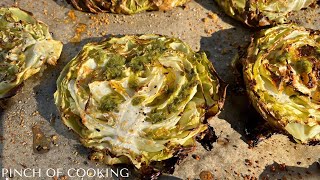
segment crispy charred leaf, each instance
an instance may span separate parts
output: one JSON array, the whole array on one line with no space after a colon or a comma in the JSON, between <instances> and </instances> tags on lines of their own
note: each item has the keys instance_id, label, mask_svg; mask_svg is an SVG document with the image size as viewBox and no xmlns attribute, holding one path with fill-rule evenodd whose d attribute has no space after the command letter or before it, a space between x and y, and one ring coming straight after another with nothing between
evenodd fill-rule
<instances>
[{"instance_id":1,"label":"crispy charred leaf","mask_svg":"<svg viewBox=\"0 0 320 180\"><path fill-rule=\"evenodd\" d=\"M197 136L196 139L207 151L211 151L213 148L213 143L217 141L218 137L217 137L213 128L214 127L212 127L208 125L208 126L207 130Z\"/></svg>"},{"instance_id":2,"label":"crispy charred leaf","mask_svg":"<svg viewBox=\"0 0 320 180\"><path fill-rule=\"evenodd\" d=\"M218 4L225 12L225 13L234 18L242 22L250 27L260 27L279 24L287 23L287 17L290 12L294 11L298 11L313 4L318 0L288 0L284 1L274 0L215 0Z\"/></svg>"},{"instance_id":3,"label":"crispy charred leaf","mask_svg":"<svg viewBox=\"0 0 320 180\"><path fill-rule=\"evenodd\" d=\"M109 12L123 14L133 14L145 11L149 11L158 10L166 11L171 9L177 6L181 6L190 1L191 0L175 0L177 1L171 0L162 1L156 0L123 0L125 1L117 0L112 1L110 0L68 0L75 8L81 11L96 13L103 12Z\"/></svg>"},{"instance_id":4,"label":"crispy charred leaf","mask_svg":"<svg viewBox=\"0 0 320 180\"><path fill-rule=\"evenodd\" d=\"M12 96L21 88L23 81L45 68L46 64L55 65L59 57L62 50L62 43L58 41L53 40L48 30L48 26L43 23L36 20L30 13L17 8L0 8L0 99Z\"/></svg>"},{"instance_id":5,"label":"crispy charred leaf","mask_svg":"<svg viewBox=\"0 0 320 180\"><path fill-rule=\"evenodd\" d=\"M246 122L245 130L246 140L250 148L256 147L260 142L269 138L276 133L277 133L274 129L273 131L273 127L268 124L268 122L263 120L259 114L255 111L254 112L254 107L250 106L249 111L247 112L249 116Z\"/></svg>"},{"instance_id":6,"label":"crispy charred leaf","mask_svg":"<svg viewBox=\"0 0 320 180\"><path fill-rule=\"evenodd\" d=\"M194 148L185 148L181 147L176 149L180 149L170 158L162 161L157 161L153 162L148 165L146 164L142 164L141 168L137 169L134 165L130 164L116 164L112 167L125 167L131 170L132 170L133 176L131 177L136 177L136 179L142 179L149 180L158 179L160 175L167 174L173 174L176 165L177 165L188 156L188 153L192 152ZM106 156L116 157L113 155L109 153L111 152L100 152L94 151L89 157L90 161L91 160L102 162Z\"/></svg>"},{"instance_id":7,"label":"crispy charred leaf","mask_svg":"<svg viewBox=\"0 0 320 180\"><path fill-rule=\"evenodd\" d=\"M55 102L60 111L63 123L80 135L82 144L97 151L91 158L110 164L132 164L144 174L154 174L173 171L172 165L182 158L188 149L195 147L195 136L202 134L201 139L211 144L215 138L212 128L208 130L207 119L218 114L222 108L224 102L226 85L217 75L212 64L207 58L205 53L196 53L187 45L179 39L156 35L143 35L139 36L126 36L119 38L114 37L99 43L92 43L85 45L83 49L63 70L57 82L58 87L55 96ZM209 145L205 146L210 149Z\"/></svg>"},{"instance_id":8,"label":"crispy charred leaf","mask_svg":"<svg viewBox=\"0 0 320 180\"><path fill-rule=\"evenodd\" d=\"M33 139L33 149L35 153L44 154L42 153L47 153L50 149L50 144L51 142L50 138L46 137L46 136L43 132L38 125L36 125L32 127Z\"/></svg>"},{"instance_id":9,"label":"crispy charred leaf","mask_svg":"<svg viewBox=\"0 0 320 180\"><path fill-rule=\"evenodd\" d=\"M313 140L315 141L311 140L312 141L308 142L308 145L313 146L320 145L320 141Z\"/></svg>"},{"instance_id":10,"label":"crispy charred leaf","mask_svg":"<svg viewBox=\"0 0 320 180\"><path fill-rule=\"evenodd\" d=\"M320 42L319 33L315 31L310 31L302 27L291 24L287 25L280 25L269 29L263 30L256 35L248 49L247 54L244 59L244 69L243 67L244 78L248 94L253 106L268 123L271 126L286 134L290 134L296 141L306 144L313 142L319 142L320 138L320 115L319 111L320 105L319 79L320 65Z\"/></svg>"},{"instance_id":11,"label":"crispy charred leaf","mask_svg":"<svg viewBox=\"0 0 320 180\"><path fill-rule=\"evenodd\" d=\"M249 148L253 148L255 147L261 142L267 139L276 134L288 134L287 132L279 129L274 129L274 126L270 125L268 121L264 121L259 114L255 111L254 112L254 107L250 106L250 110L247 112L249 115L248 119L246 120L245 133L245 139L249 146ZM305 144L312 146L319 145L320 143L319 141L316 141L312 140ZM290 141L295 142L297 141L294 138L290 137Z\"/></svg>"},{"instance_id":12,"label":"crispy charred leaf","mask_svg":"<svg viewBox=\"0 0 320 180\"><path fill-rule=\"evenodd\" d=\"M191 148L181 148L180 150L173 155L173 157L169 158L169 159L158 162L153 162L148 166L142 166L142 167L138 176L141 179L158 179L159 176L163 174L173 174L176 165L179 165L181 161L187 157L189 152L191 152L194 150Z\"/></svg>"}]
</instances>

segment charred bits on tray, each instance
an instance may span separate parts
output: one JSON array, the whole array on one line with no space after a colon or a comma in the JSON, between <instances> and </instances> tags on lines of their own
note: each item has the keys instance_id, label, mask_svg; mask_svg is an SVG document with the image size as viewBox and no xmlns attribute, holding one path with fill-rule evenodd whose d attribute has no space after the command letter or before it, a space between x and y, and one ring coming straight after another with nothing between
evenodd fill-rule
<instances>
[{"instance_id":1,"label":"charred bits on tray","mask_svg":"<svg viewBox=\"0 0 320 180\"><path fill-rule=\"evenodd\" d=\"M245 159L245 165L249 166L253 166L251 165L253 164L251 160L247 159Z\"/></svg>"},{"instance_id":2,"label":"charred bits on tray","mask_svg":"<svg viewBox=\"0 0 320 180\"><path fill-rule=\"evenodd\" d=\"M74 43L80 42L81 40L81 36L87 29L87 25L82 23L80 23L76 25L75 34L70 41Z\"/></svg>"},{"instance_id":3,"label":"charred bits on tray","mask_svg":"<svg viewBox=\"0 0 320 180\"><path fill-rule=\"evenodd\" d=\"M52 135L51 138L52 145L53 143L56 147L58 144L58 136L57 135Z\"/></svg>"},{"instance_id":4,"label":"charred bits on tray","mask_svg":"<svg viewBox=\"0 0 320 180\"><path fill-rule=\"evenodd\" d=\"M74 11L72 10L70 10L67 15L68 15L69 18L73 21L77 20L76 19L76 16Z\"/></svg>"},{"instance_id":5,"label":"charred bits on tray","mask_svg":"<svg viewBox=\"0 0 320 180\"><path fill-rule=\"evenodd\" d=\"M195 160L200 160L201 159L199 155L193 154L192 153L192 158L197 159Z\"/></svg>"},{"instance_id":6,"label":"charred bits on tray","mask_svg":"<svg viewBox=\"0 0 320 180\"><path fill-rule=\"evenodd\" d=\"M228 144L230 141L229 139L220 137L220 138L217 139L217 144L221 145L225 145L224 146Z\"/></svg>"},{"instance_id":7,"label":"charred bits on tray","mask_svg":"<svg viewBox=\"0 0 320 180\"><path fill-rule=\"evenodd\" d=\"M38 125L36 125L32 127L33 139L33 149L35 153L44 154L42 153L47 153L50 149L50 142L51 142L49 138L48 139Z\"/></svg>"}]
</instances>

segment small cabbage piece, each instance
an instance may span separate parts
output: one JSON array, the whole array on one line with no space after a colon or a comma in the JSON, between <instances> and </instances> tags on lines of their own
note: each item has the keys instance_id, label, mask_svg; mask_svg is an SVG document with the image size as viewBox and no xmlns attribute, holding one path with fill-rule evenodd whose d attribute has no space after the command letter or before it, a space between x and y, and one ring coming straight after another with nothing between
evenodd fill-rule
<instances>
[{"instance_id":1,"label":"small cabbage piece","mask_svg":"<svg viewBox=\"0 0 320 180\"><path fill-rule=\"evenodd\" d=\"M298 11L309 6L318 0L215 0L219 5L224 10L226 14L242 22L251 27L257 27L270 25L281 24L287 22L287 17L286 17L289 13L294 11Z\"/></svg>"},{"instance_id":2,"label":"small cabbage piece","mask_svg":"<svg viewBox=\"0 0 320 180\"><path fill-rule=\"evenodd\" d=\"M320 80L320 39L319 32L306 30L305 28L291 24L289 25L281 25L261 31L253 40L247 51L247 56L244 62L244 77L250 99L257 110L270 124L293 136L296 141L302 143L319 142L320 138Z\"/></svg>"},{"instance_id":3,"label":"small cabbage piece","mask_svg":"<svg viewBox=\"0 0 320 180\"><path fill-rule=\"evenodd\" d=\"M62 50L62 43L58 41L53 40L48 30L48 26L43 23L36 20L31 13L22 10L18 8L0 8L0 99L14 95L15 91L23 82L31 76L37 73L44 67L46 63L53 65L55 65L59 57Z\"/></svg>"},{"instance_id":4,"label":"small cabbage piece","mask_svg":"<svg viewBox=\"0 0 320 180\"><path fill-rule=\"evenodd\" d=\"M88 43L76 57L67 64L57 81L57 90L55 94L55 103L60 111L63 123L80 135L83 145L102 153L98 155L106 164L131 163L138 168L149 166L151 162L157 162L171 158L177 153L186 149L192 149L195 145L195 136L207 130L207 119L218 114L223 106L226 86L217 76L212 64L207 58L205 53L195 53L182 40L156 35L143 35L139 36L126 36L119 38L112 38L100 43Z\"/></svg>"},{"instance_id":5,"label":"small cabbage piece","mask_svg":"<svg viewBox=\"0 0 320 180\"><path fill-rule=\"evenodd\" d=\"M177 6L181 6L190 1L191 0L163 0L165 1L157 0L126 0L122 1L118 0L110 1L112 0L69 0L73 6L77 9L81 11L96 13L103 12L109 12L123 14L133 14L145 11L163 10L163 11L172 9L173 8Z\"/></svg>"}]
</instances>

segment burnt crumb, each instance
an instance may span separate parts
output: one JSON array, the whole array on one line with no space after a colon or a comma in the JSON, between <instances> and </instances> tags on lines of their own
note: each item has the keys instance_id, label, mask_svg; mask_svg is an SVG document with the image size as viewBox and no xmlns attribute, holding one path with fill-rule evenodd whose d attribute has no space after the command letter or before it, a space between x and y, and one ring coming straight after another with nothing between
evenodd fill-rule
<instances>
[{"instance_id":1,"label":"burnt crumb","mask_svg":"<svg viewBox=\"0 0 320 180\"><path fill-rule=\"evenodd\" d=\"M242 175L243 179L246 180L257 180L257 178L253 176L249 175Z\"/></svg>"},{"instance_id":2,"label":"burnt crumb","mask_svg":"<svg viewBox=\"0 0 320 180\"><path fill-rule=\"evenodd\" d=\"M224 146L228 144L229 144L230 140L226 138L218 138L217 140L217 144L221 145L225 145Z\"/></svg>"},{"instance_id":3,"label":"burnt crumb","mask_svg":"<svg viewBox=\"0 0 320 180\"><path fill-rule=\"evenodd\" d=\"M207 151L211 151L213 148L213 143L216 142L218 138L217 137L214 131L213 127L212 127L208 125L208 126L207 130L197 136L196 135L196 139Z\"/></svg>"},{"instance_id":4,"label":"burnt crumb","mask_svg":"<svg viewBox=\"0 0 320 180\"><path fill-rule=\"evenodd\" d=\"M247 142L250 148L256 147L259 143L266 139L270 138L273 135L277 133L277 132L273 130L275 128L273 128L263 119L261 117L255 110L254 107L250 106L248 110L249 117L248 118L246 123L245 132L245 139Z\"/></svg>"},{"instance_id":5,"label":"burnt crumb","mask_svg":"<svg viewBox=\"0 0 320 180\"><path fill-rule=\"evenodd\" d=\"M62 175L61 177L60 175L60 180L67 180L68 178L68 176L66 175Z\"/></svg>"},{"instance_id":6,"label":"burnt crumb","mask_svg":"<svg viewBox=\"0 0 320 180\"><path fill-rule=\"evenodd\" d=\"M36 125L32 127L33 139L33 149L35 153L37 153L41 154L46 153L50 150L50 145L51 141L49 137L48 139L38 125Z\"/></svg>"},{"instance_id":7,"label":"burnt crumb","mask_svg":"<svg viewBox=\"0 0 320 180\"><path fill-rule=\"evenodd\" d=\"M247 159L245 159L245 165L248 166L252 166L253 164L251 160Z\"/></svg>"},{"instance_id":8,"label":"burnt crumb","mask_svg":"<svg viewBox=\"0 0 320 180\"><path fill-rule=\"evenodd\" d=\"M199 174L200 180L214 180L214 175L209 171L203 171Z\"/></svg>"},{"instance_id":9,"label":"burnt crumb","mask_svg":"<svg viewBox=\"0 0 320 180\"><path fill-rule=\"evenodd\" d=\"M53 135L52 134L51 139L52 144L57 145L58 145L58 136L57 135Z\"/></svg>"},{"instance_id":10,"label":"burnt crumb","mask_svg":"<svg viewBox=\"0 0 320 180\"><path fill-rule=\"evenodd\" d=\"M195 160L200 160L200 156L195 154L192 154L192 158L197 159Z\"/></svg>"},{"instance_id":11,"label":"burnt crumb","mask_svg":"<svg viewBox=\"0 0 320 180\"><path fill-rule=\"evenodd\" d=\"M25 170L27 167L28 166L22 163L19 163L19 165L21 165Z\"/></svg>"}]
</instances>

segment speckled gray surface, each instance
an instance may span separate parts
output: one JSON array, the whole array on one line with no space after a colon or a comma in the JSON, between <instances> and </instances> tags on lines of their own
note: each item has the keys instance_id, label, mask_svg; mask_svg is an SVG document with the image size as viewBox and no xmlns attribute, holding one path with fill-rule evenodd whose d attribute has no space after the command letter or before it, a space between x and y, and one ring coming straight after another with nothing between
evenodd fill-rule
<instances>
[{"instance_id":1,"label":"speckled gray surface","mask_svg":"<svg viewBox=\"0 0 320 180\"><path fill-rule=\"evenodd\" d=\"M219 138L212 151L207 151L199 145L194 153L201 159L196 160L190 155L177 166L173 176L163 176L162 179L200 179L199 174L203 171L210 171L216 179L244 179L252 177L261 179L265 177L272 179L280 178L295 179L319 179L320 171L316 162L320 157L320 146L307 146L293 143L287 136L278 134L260 143L257 147L250 149L244 139L244 131L245 123L250 117L248 113L249 104L245 95L237 93L232 89L236 86L233 74L231 72L230 62L235 55L239 46L244 46L250 39L250 30L245 28L239 23L224 15L212 0L199 0L188 3L185 8L177 8L168 12L149 12L129 16L109 14L100 14L96 15L75 11L76 19L72 21L67 14L73 8L63 0L1 0L0 6L10 6L14 4L34 14L36 18L48 24L54 37L64 43L62 55L56 67L48 67L41 76L35 76L26 81L24 86L16 96L1 102L0 121L0 169L41 169L42 177L28 179L53 179L44 174L49 168L56 169L61 168L62 174L67 176L67 170L71 168L96 169L104 169L109 167L101 164L88 161L89 150L82 147L75 134L68 130L61 122L53 101L53 94L56 89L55 81L64 65L80 50L85 43L101 40L103 35L112 35L155 33L178 37L190 44L193 49L206 51L210 53L210 59L214 64L220 76L230 84L224 109L219 117L211 119L210 123L214 128ZM52 145L49 153L39 154L33 152L32 143L32 133L31 129L34 124L38 124L47 136L57 135L57 145ZM302 11L291 18L307 27L314 28L320 27L319 9ZM85 23L88 28L82 36L80 43L69 43L75 33L75 29L78 23ZM110 23L97 23L94 18L107 19ZM276 165L285 163L287 170L282 170ZM209 11L214 13L213 19L208 17ZM28 178L16 176L12 179L26 179ZM86 176L84 179L99 179ZM79 177L71 178L67 179L80 179ZM272 173L273 166L276 167Z\"/></svg>"}]
</instances>

